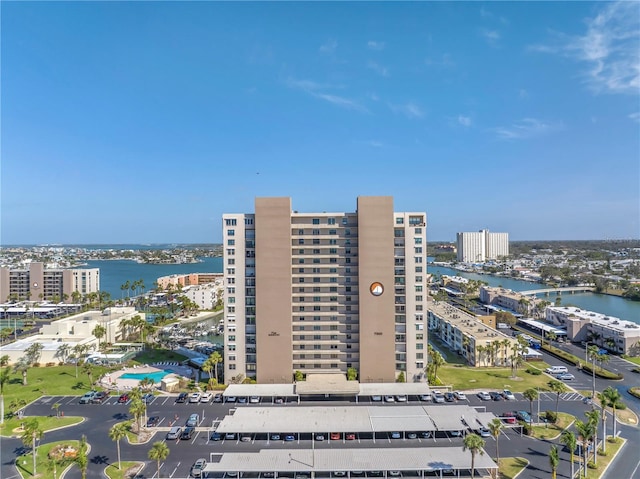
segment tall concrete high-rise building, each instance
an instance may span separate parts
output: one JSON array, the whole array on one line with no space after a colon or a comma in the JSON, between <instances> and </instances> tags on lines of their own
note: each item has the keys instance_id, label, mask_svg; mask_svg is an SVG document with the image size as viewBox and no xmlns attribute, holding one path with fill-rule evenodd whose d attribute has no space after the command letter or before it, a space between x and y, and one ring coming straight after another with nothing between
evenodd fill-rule
<instances>
[{"instance_id":1,"label":"tall concrete high-rise building","mask_svg":"<svg viewBox=\"0 0 640 479\"><path fill-rule=\"evenodd\" d=\"M290 198L256 198L254 214L223 214L225 299L224 304L225 339L224 366L226 383L242 375L255 379L260 383L290 383L296 370L305 373L346 373L349 368L357 369L360 382L394 382L402 372L408 382L424 381L427 356L426 302L427 298L426 267L426 212L394 213L392 197L358 197L356 213L300 213L292 211Z\"/></svg>"},{"instance_id":2,"label":"tall concrete high-rise building","mask_svg":"<svg viewBox=\"0 0 640 479\"><path fill-rule=\"evenodd\" d=\"M509 242L508 233L490 233L489 230L481 230L478 232L461 232L457 233L457 261L466 263L483 262L509 255Z\"/></svg>"}]
</instances>

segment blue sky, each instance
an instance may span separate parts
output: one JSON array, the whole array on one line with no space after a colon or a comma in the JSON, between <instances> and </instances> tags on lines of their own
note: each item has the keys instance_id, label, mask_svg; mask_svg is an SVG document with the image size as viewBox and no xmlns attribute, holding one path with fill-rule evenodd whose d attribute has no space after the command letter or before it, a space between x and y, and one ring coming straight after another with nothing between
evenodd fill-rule
<instances>
[{"instance_id":1,"label":"blue sky","mask_svg":"<svg viewBox=\"0 0 640 479\"><path fill-rule=\"evenodd\" d=\"M0 244L220 242L223 212L252 212L255 196L292 196L294 209L302 211L354 211L357 195L393 195L396 211L427 211L429 240L454 240L456 231L489 230L509 233L512 240L640 238L640 4L636 2L338 3L2 2L1 205Z\"/></svg>"}]
</instances>

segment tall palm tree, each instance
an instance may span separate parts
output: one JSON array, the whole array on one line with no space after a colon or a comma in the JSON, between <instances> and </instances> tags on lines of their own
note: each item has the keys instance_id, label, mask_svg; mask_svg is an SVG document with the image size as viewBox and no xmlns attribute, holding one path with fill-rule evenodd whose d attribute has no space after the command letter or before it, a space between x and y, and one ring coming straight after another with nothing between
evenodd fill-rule
<instances>
[{"instance_id":1,"label":"tall palm tree","mask_svg":"<svg viewBox=\"0 0 640 479\"><path fill-rule=\"evenodd\" d=\"M550 389L557 394L556 399L556 418L558 414L559 404L559 399L560 395L568 390L567 386L563 382L556 380L552 380L547 383Z\"/></svg>"},{"instance_id":2,"label":"tall palm tree","mask_svg":"<svg viewBox=\"0 0 640 479\"><path fill-rule=\"evenodd\" d=\"M118 423L113 425L109 431L109 436L111 440L115 441L117 445L118 461L118 469L121 470L121 457L120 444L120 440L126 437L126 428L125 423Z\"/></svg>"},{"instance_id":3,"label":"tall palm tree","mask_svg":"<svg viewBox=\"0 0 640 479\"><path fill-rule=\"evenodd\" d=\"M598 400L601 405L602 409L602 446L603 452L607 453L606 452L606 413L607 401L605 396L603 392L601 393L597 393Z\"/></svg>"},{"instance_id":4,"label":"tall palm tree","mask_svg":"<svg viewBox=\"0 0 640 479\"><path fill-rule=\"evenodd\" d=\"M552 479L556 479L557 470L559 463L559 454L558 449L556 445L552 445L550 449L549 455L549 459L552 472Z\"/></svg>"},{"instance_id":5,"label":"tall palm tree","mask_svg":"<svg viewBox=\"0 0 640 479\"><path fill-rule=\"evenodd\" d=\"M131 401L129 410L130 414L134 417L137 427L137 434L139 435L141 431L141 420L146 412L146 405L141 399L133 398Z\"/></svg>"},{"instance_id":6,"label":"tall palm tree","mask_svg":"<svg viewBox=\"0 0 640 479\"><path fill-rule=\"evenodd\" d=\"M587 472L587 450L589 443L593 436L593 424L588 421L584 422L577 419L574 425L578 435L578 438L580 442L582 447L583 463L583 473L586 478Z\"/></svg>"},{"instance_id":7,"label":"tall palm tree","mask_svg":"<svg viewBox=\"0 0 640 479\"><path fill-rule=\"evenodd\" d=\"M499 465L500 456L499 458L499 437L503 428L503 424L501 420L495 417L488 425L489 430L491 434L496 442L496 461Z\"/></svg>"},{"instance_id":8,"label":"tall palm tree","mask_svg":"<svg viewBox=\"0 0 640 479\"><path fill-rule=\"evenodd\" d=\"M609 386L603 391L604 397L605 395L607 401L606 405L612 408L613 421L613 437L615 438L617 434L617 429L616 410L623 404L621 400L622 396L620 392L615 388Z\"/></svg>"},{"instance_id":9,"label":"tall palm tree","mask_svg":"<svg viewBox=\"0 0 640 479\"><path fill-rule=\"evenodd\" d=\"M221 355L218 351L214 351L209 357L208 359L210 360L213 365L213 367L216 383L217 384L219 383L218 376L218 364L222 362L222 358L223 359Z\"/></svg>"},{"instance_id":10,"label":"tall palm tree","mask_svg":"<svg viewBox=\"0 0 640 479\"><path fill-rule=\"evenodd\" d=\"M88 446L86 436L82 434L76 457L75 456L74 462L77 464L81 471L81 475L82 479L86 479L88 464Z\"/></svg>"},{"instance_id":11,"label":"tall palm tree","mask_svg":"<svg viewBox=\"0 0 640 479\"><path fill-rule=\"evenodd\" d=\"M106 328L104 326L100 325L96 325L93 330L92 333L98 340L98 347L100 346L100 342L101 338L105 336L106 332Z\"/></svg>"},{"instance_id":12,"label":"tall palm tree","mask_svg":"<svg viewBox=\"0 0 640 479\"><path fill-rule=\"evenodd\" d=\"M592 398L595 398L596 387L595 374L595 364L597 357L599 354L599 347L595 345L591 345L587 347L587 355L588 359L592 361Z\"/></svg>"},{"instance_id":13,"label":"tall palm tree","mask_svg":"<svg viewBox=\"0 0 640 479\"><path fill-rule=\"evenodd\" d=\"M37 417L33 417L26 420L23 424L23 432L21 439L24 445L27 446L31 445L32 449L33 463L33 476L35 477L37 473L36 468L36 458L37 454L36 441L40 439L44 433L40 426L39 422Z\"/></svg>"},{"instance_id":14,"label":"tall palm tree","mask_svg":"<svg viewBox=\"0 0 640 479\"><path fill-rule=\"evenodd\" d=\"M566 446L570 450L571 478L575 477L574 476L574 456L577 445L577 440L576 436L573 432L569 430L565 430L561 435L560 442Z\"/></svg>"},{"instance_id":15,"label":"tall palm tree","mask_svg":"<svg viewBox=\"0 0 640 479\"><path fill-rule=\"evenodd\" d=\"M91 388L93 385L93 367L89 362L85 362L82 369L84 373L86 373L88 377L89 381L89 387Z\"/></svg>"},{"instance_id":16,"label":"tall palm tree","mask_svg":"<svg viewBox=\"0 0 640 479\"><path fill-rule=\"evenodd\" d=\"M0 424L4 423L4 415L5 417L4 408L4 387L8 382L10 378L11 371L11 367L7 366L0 373Z\"/></svg>"},{"instance_id":17,"label":"tall palm tree","mask_svg":"<svg viewBox=\"0 0 640 479\"><path fill-rule=\"evenodd\" d=\"M530 415L533 419L533 401L537 399L538 399L538 392L537 390L533 388L528 388L530 389L525 390L523 394L523 395L530 403Z\"/></svg>"},{"instance_id":18,"label":"tall palm tree","mask_svg":"<svg viewBox=\"0 0 640 479\"><path fill-rule=\"evenodd\" d=\"M160 477L160 462L166 459L169 455L170 451L166 443L161 441L156 441L148 453L148 458L157 461L157 473L159 479Z\"/></svg>"},{"instance_id":19,"label":"tall palm tree","mask_svg":"<svg viewBox=\"0 0 640 479\"><path fill-rule=\"evenodd\" d=\"M597 429L600 418L600 409L593 409L590 411L584 412L587 418L592 427L593 433L594 457L594 463L597 464Z\"/></svg>"},{"instance_id":20,"label":"tall palm tree","mask_svg":"<svg viewBox=\"0 0 640 479\"><path fill-rule=\"evenodd\" d=\"M463 444L463 451L469 450L471 454L471 477L474 478L475 470L475 458L476 454L484 455L484 449L485 441L481 437L476 434L472 433L464 437Z\"/></svg>"}]
</instances>

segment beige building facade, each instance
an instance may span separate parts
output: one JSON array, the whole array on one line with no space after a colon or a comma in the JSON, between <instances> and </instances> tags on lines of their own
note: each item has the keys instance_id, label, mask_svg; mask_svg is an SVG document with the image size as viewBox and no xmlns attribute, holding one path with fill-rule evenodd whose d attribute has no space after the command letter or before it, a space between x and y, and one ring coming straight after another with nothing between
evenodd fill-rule
<instances>
[{"instance_id":1,"label":"beige building facade","mask_svg":"<svg viewBox=\"0 0 640 479\"><path fill-rule=\"evenodd\" d=\"M426 213L394 213L392 197L358 197L356 213L300 213L292 211L290 198L256 198L254 214L224 214L223 222L225 297L225 379L227 383L243 377L255 378L259 383L290 383L296 370L305 373L346 373L349 368L356 369L360 382L394 382L402 372L408 382L425 381L427 332L425 327L426 299Z\"/></svg>"},{"instance_id":2,"label":"beige building facade","mask_svg":"<svg viewBox=\"0 0 640 479\"><path fill-rule=\"evenodd\" d=\"M72 292L76 291L83 295L90 293L98 292L100 288L100 272L98 268L76 269L46 269L42 262L31 262L26 269L14 270L4 267L0 267L0 300L7 301L12 299L37 301L58 299L59 301L72 302Z\"/></svg>"}]
</instances>

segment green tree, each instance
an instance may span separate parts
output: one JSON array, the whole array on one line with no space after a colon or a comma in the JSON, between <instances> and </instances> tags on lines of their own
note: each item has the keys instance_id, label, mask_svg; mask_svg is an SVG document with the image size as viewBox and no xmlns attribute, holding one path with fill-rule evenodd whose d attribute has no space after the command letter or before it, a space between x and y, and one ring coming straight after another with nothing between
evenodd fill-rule
<instances>
[{"instance_id":1,"label":"green tree","mask_svg":"<svg viewBox=\"0 0 640 479\"><path fill-rule=\"evenodd\" d=\"M112 426L109 431L109 436L111 440L115 441L117 445L118 463L118 469L121 470L121 460L120 441L125 437L127 432L125 423L117 423Z\"/></svg>"},{"instance_id":2,"label":"green tree","mask_svg":"<svg viewBox=\"0 0 640 479\"><path fill-rule=\"evenodd\" d=\"M590 441L593 437L593 424L588 421L584 422L576 419L574 426L576 430L581 446L582 450L583 462L583 474L585 478L587 474L587 464L588 446Z\"/></svg>"},{"instance_id":3,"label":"green tree","mask_svg":"<svg viewBox=\"0 0 640 479\"><path fill-rule=\"evenodd\" d=\"M429 365L432 369L431 379L430 383L435 384L437 380L437 376L438 368L442 366L446 363L444 358L440 352L436 350L432 349L429 355Z\"/></svg>"},{"instance_id":4,"label":"green tree","mask_svg":"<svg viewBox=\"0 0 640 479\"><path fill-rule=\"evenodd\" d=\"M528 388L530 389L525 390L523 394L524 398L528 400L530 403L530 414L533 419L533 401L534 401L539 398L538 397L538 392L537 390L533 388Z\"/></svg>"},{"instance_id":5,"label":"green tree","mask_svg":"<svg viewBox=\"0 0 640 479\"><path fill-rule=\"evenodd\" d=\"M608 386L603 392L603 394L606 399L606 406L610 407L612 408L613 424L613 437L615 438L617 435L617 427L616 410L625 404L621 401L622 397L621 393L615 388ZM605 404L602 405L605 407Z\"/></svg>"},{"instance_id":6,"label":"green tree","mask_svg":"<svg viewBox=\"0 0 640 479\"><path fill-rule=\"evenodd\" d=\"M593 409L590 411L584 412L587 418L592 427L593 435L593 439L594 449L598 448L597 447L597 430L600 418L600 409ZM594 463L597 464L597 454L594 450Z\"/></svg>"},{"instance_id":7,"label":"green tree","mask_svg":"<svg viewBox=\"0 0 640 479\"><path fill-rule=\"evenodd\" d=\"M304 380L304 375L301 371L297 370L296 370L294 374L294 379L296 382L300 382Z\"/></svg>"},{"instance_id":8,"label":"green tree","mask_svg":"<svg viewBox=\"0 0 640 479\"><path fill-rule=\"evenodd\" d=\"M0 423L1 425L4 421L5 414L4 409L4 388L10 379L11 369L10 367L5 367L0 373Z\"/></svg>"},{"instance_id":9,"label":"green tree","mask_svg":"<svg viewBox=\"0 0 640 479\"><path fill-rule=\"evenodd\" d=\"M352 367L347 369L347 380L357 380L358 374L358 370Z\"/></svg>"},{"instance_id":10,"label":"green tree","mask_svg":"<svg viewBox=\"0 0 640 479\"><path fill-rule=\"evenodd\" d=\"M149 451L148 454L149 459L157 461L157 477L160 478L160 462L165 460L169 456L170 451L166 443L161 441L156 441L153 445Z\"/></svg>"},{"instance_id":11,"label":"green tree","mask_svg":"<svg viewBox=\"0 0 640 479\"><path fill-rule=\"evenodd\" d=\"M499 453L499 439L501 432L503 428L503 424L501 420L497 418L495 418L488 424L488 428L492 436L496 442L496 461L499 465L500 458Z\"/></svg>"},{"instance_id":12,"label":"green tree","mask_svg":"<svg viewBox=\"0 0 640 479\"><path fill-rule=\"evenodd\" d=\"M93 330L92 333L98 340L98 348L100 345L100 340L105 336L106 332L107 331L105 327L101 325L96 325Z\"/></svg>"},{"instance_id":13,"label":"green tree","mask_svg":"<svg viewBox=\"0 0 640 479\"><path fill-rule=\"evenodd\" d=\"M401 371L398 375L396 381L396 382L401 383L402 383L406 382L405 377L405 375L403 371Z\"/></svg>"},{"instance_id":14,"label":"green tree","mask_svg":"<svg viewBox=\"0 0 640 479\"><path fill-rule=\"evenodd\" d=\"M23 386L27 386L28 382L27 381L27 370L31 367L31 363L29 363L28 358L26 356L20 357L13 367L14 372L22 374L22 380Z\"/></svg>"},{"instance_id":15,"label":"green tree","mask_svg":"<svg viewBox=\"0 0 640 479\"><path fill-rule=\"evenodd\" d=\"M42 438L43 432L41 428L37 417L31 417L33 418L26 419L23 424L23 432L21 438L22 441L25 446L31 446L33 459L33 476L37 476L36 465L36 461L37 451L36 442Z\"/></svg>"},{"instance_id":16,"label":"green tree","mask_svg":"<svg viewBox=\"0 0 640 479\"><path fill-rule=\"evenodd\" d=\"M89 387L93 387L93 367L90 363L86 362L84 364L82 369L85 374L87 374L89 381Z\"/></svg>"},{"instance_id":17,"label":"green tree","mask_svg":"<svg viewBox=\"0 0 640 479\"><path fill-rule=\"evenodd\" d=\"M548 382L549 389L556 393L556 417L558 416L559 402L559 398L561 394L568 391L568 389L565 384L560 381L556 380L552 380Z\"/></svg>"},{"instance_id":18,"label":"green tree","mask_svg":"<svg viewBox=\"0 0 640 479\"><path fill-rule=\"evenodd\" d=\"M34 342L24 350L25 357L31 367L32 366L39 362L44 346L41 342Z\"/></svg>"},{"instance_id":19,"label":"green tree","mask_svg":"<svg viewBox=\"0 0 640 479\"><path fill-rule=\"evenodd\" d=\"M477 454L484 455L484 450L485 442L479 435L472 433L464 437L463 444L463 451L470 451L471 455L471 477L474 478L475 470L475 458Z\"/></svg>"},{"instance_id":20,"label":"green tree","mask_svg":"<svg viewBox=\"0 0 640 479\"><path fill-rule=\"evenodd\" d=\"M81 474L82 479L86 479L88 464L88 452L89 450L85 434L84 436L82 434L79 447L76 456L74 460L75 464L80 468Z\"/></svg>"},{"instance_id":21,"label":"green tree","mask_svg":"<svg viewBox=\"0 0 640 479\"><path fill-rule=\"evenodd\" d=\"M587 355L588 359L592 361L592 398L595 398L596 389L595 372L595 363L597 358L599 354L599 347L593 344L587 347Z\"/></svg>"},{"instance_id":22,"label":"green tree","mask_svg":"<svg viewBox=\"0 0 640 479\"><path fill-rule=\"evenodd\" d=\"M565 430L562 434L560 438L560 442L566 446L570 452L571 476L569 477L574 478L574 458L575 452L577 445L577 440L576 436L573 432L569 430Z\"/></svg>"},{"instance_id":23,"label":"green tree","mask_svg":"<svg viewBox=\"0 0 640 479\"><path fill-rule=\"evenodd\" d=\"M136 423L137 431L138 436L141 432L141 418L145 415L146 411L146 406L142 400L137 398L132 398L131 401L129 410L130 414L134 417Z\"/></svg>"},{"instance_id":24,"label":"green tree","mask_svg":"<svg viewBox=\"0 0 640 479\"><path fill-rule=\"evenodd\" d=\"M558 449L556 445L552 445L550 449L549 455L549 459L552 472L552 479L556 479L557 470L559 463L559 454Z\"/></svg>"},{"instance_id":25,"label":"green tree","mask_svg":"<svg viewBox=\"0 0 640 479\"><path fill-rule=\"evenodd\" d=\"M52 409L55 410L56 414L56 418L60 417L59 416L59 408L61 407L61 403L57 402L52 405Z\"/></svg>"}]
</instances>

